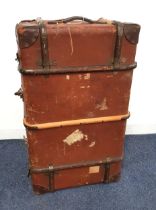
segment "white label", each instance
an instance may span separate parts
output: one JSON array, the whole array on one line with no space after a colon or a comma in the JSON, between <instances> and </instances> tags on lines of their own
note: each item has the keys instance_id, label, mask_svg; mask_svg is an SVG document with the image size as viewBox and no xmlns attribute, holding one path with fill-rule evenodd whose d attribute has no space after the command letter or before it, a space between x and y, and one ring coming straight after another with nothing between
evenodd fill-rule
<instances>
[{"instance_id":1,"label":"white label","mask_svg":"<svg viewBox=\"0 0 156 210\"><path fill-rule=\"evenodd\" d=\"M93 167L89 167L89 173L99 173L100 167L101 166L91 166Z\"/></svg>"}]
</instances>

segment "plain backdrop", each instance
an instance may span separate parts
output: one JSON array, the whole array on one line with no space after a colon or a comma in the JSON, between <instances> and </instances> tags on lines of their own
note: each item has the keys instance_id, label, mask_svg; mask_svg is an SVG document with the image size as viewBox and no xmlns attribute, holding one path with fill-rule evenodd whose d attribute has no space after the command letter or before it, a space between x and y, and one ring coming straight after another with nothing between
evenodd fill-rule
<instances>
[{"instance_id":1,"label":"plain backdrop","mask_svg":"<svg viewBox=\"0 0 156 210\"><path fill-rule=\"evenodd\" d=\"M41 16L44 19L57 19L77 15L95 19L102 17L109 19L127 22L139 23L141 26L140 38L137 50L136 60L139 66L134 71L133 83L132 85L130 103L129 109L131 113L131 116L127 123L127 134L156 133L156 63L155 65L156 57L156 18L155 1L153 0L144 1L128 0L111 0L107 1L101 0L92 1L82 0L72 1L66 0L52 0L36 1L24 0L26 1L18 0L10 1L6 0L0 2L0 139L15 138L22 138L24 132L24 128L22 124L23 114L23 103L19 98L14 96L14 92L18 90L20 86L20 75L17 70L17 62L15 62L15 57L17 49L15 34L15 25L22 20L27 19L33 19Z\"/></svg>"}]
</instances>

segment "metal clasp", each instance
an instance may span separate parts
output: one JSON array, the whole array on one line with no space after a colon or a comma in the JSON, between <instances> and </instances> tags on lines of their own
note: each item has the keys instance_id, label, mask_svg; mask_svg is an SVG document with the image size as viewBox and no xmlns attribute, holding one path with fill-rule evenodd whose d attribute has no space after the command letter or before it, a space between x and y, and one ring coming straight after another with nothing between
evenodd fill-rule
<instances>
[{"instance_id":1,"label":"metal clasp","mask_svg":"<svg viewBox=\"0 0 156 210\"><path fill-rule=\"evenodd\" d=\"M19 59L19 54L17 52L16 55L15 61L18 61L19 63L20 57Z\"/></svg>"},{"instance_id":2,"label":"metal clasp","mask_svg":"<svg viewBox=\"0 0 156 210\"><path fill-rule=\"evenodd\" d=\"M109 183L110 167L110 166L112 162L111 163L111 158L107 157L109 158L106 158L106 162L104 164L104 178L103 182L105 183Z\"/></svg>"},{"instance_id":3,"label":"metal clasp","mask_svg":"<svg viewBox=\"0 0 156 210\"><path fill-rule=\"evenodd\" d=\"M47 175L48 173L48 185L49 191L54 191L54 167L51 165L49 165Z\"/></svg>"}]
</instances>

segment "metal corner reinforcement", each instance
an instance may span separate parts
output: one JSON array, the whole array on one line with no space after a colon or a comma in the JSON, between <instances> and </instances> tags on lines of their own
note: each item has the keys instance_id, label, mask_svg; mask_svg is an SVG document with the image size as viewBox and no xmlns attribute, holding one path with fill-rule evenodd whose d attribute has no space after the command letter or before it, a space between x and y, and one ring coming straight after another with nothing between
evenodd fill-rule
<instances>
[{"instance_id":1,"label":"metal corner reinforcement","mask_svg":"<svg viewBox=\"0 0 156 210\"><path fill-rule=\"evenodd\" d=\"M55 122L42 123L32 124L27 122L25 118L24 118L23 122L25 127L29 129L35 129L39 130L44 129L55 128L67 126L72 126L76 125L89 124L100 123L111 122L116 121L125 120L130 117L130 112L126 113L128 114L121 115L109 116L93 118L82 119L72 120L63 121Z\"/></svg>"}]
</instances>

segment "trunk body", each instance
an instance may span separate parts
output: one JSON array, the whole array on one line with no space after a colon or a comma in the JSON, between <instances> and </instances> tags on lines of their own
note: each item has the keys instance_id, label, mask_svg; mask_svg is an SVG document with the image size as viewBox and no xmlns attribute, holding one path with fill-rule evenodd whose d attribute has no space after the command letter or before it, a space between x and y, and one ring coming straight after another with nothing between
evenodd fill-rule
<instances>
[{"instance_id":1,"label":"trunk body","mask_svg":"<svg viewBox=\"0 0 156 210\"><path fill-rule=\"evenodd\" d=\"M55 21L22 21L16 27L18 46L18 50L19 70L22 76L22 91L21 95L24 101L24 123L27 133L29 160L30 172L32 179L33 190L37 193L52 191L59 189L95 183L116 181L120 177L121 163L123 156L125 128L126 120L129 116L128 109L133 70L136 66L135 59L136 48L140 26L135 24L125 24L118 22L93 21L78 17L75 18Z\"/></svg>"}]
</instances>

